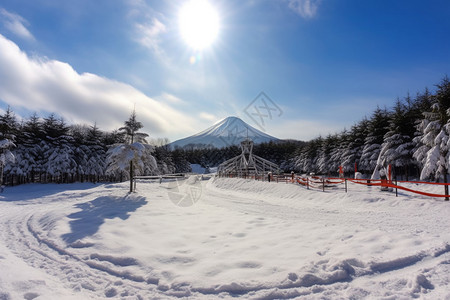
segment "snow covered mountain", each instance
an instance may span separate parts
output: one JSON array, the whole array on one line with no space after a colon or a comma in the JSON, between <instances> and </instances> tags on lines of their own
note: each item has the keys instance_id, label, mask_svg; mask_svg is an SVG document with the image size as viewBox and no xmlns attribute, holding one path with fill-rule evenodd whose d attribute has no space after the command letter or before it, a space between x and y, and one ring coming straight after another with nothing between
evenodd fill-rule
<instances>
[{"instance_id":1,"label":"snow covered mountain","mask_svg":"<svg viewBox=\"0 0 450 300\"><path fill-rule=\"evenodd\" d=\"M256 144L272 141L278 141L279 139L269 135L251 126L237 117L227 117L209 128L199 133L170 143L172 148L189 146L198 147L213 147L220 148L239 144L244 139L249 138Z\"/></svg>"}]
</instances>

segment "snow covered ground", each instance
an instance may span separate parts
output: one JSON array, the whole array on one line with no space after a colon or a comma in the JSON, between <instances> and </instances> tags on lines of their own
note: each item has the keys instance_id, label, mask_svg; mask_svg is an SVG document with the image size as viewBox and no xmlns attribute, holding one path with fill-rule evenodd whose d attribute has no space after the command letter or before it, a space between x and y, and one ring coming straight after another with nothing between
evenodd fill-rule
<instances>
[{"instance_id":1,"label":"snow covered ground","mask_svg":"<svg viewBox=\"0 0 450 300\"><path fill-rule=\"evenodd\" d=\"M183 182L156 182L138 183L138 193L127 194L128 184L25 185L6 189L0 196L0 299L102 299L106 298L137 299L161 298L226 299L238 297L249 299L280 299L295 298L316 299L450 299L450 202L403 193L396 198L394 193L380 192L378 188L350 184L348 193L340 189L324 192L306 189L293 184L258 182L240 179L213 179L203 182L190 178Z\"/></svg>"},{"instance_id":2,"label":"snow covered ground","mask_svg":"<svg viewBox=\"0 0 450 300\"><path fill-rule=\"evenodd\" d=\"M217 171L217 167L210 167L208 171L207 169L202 167L201 165L197 164L191 164L192 173L201 174L205 174L216 173Z\"/></svg>"}]
</instances>

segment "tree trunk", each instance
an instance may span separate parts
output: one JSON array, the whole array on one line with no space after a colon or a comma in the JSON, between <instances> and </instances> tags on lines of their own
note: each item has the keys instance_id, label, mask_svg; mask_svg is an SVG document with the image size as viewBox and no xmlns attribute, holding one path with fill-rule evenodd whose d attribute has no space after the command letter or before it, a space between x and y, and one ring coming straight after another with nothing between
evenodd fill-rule
<instances>
[{"instance_id":1,"label":"tree trunk","mask_svg":"<svg viewBox=\"0 0 450 300\"><path fill-rule=\"evenodd\" d=\"M0 178L0 186L4 185L3 184L3 172L4 168L2 163L1 167Z\"/></svg>"},{"instance_id":2,"label":"tree trunk","mask_svg":"<svg viewBox=\"0 0 450 300\"><path fill-rule=\"evenodd\" d=\"M130 161L130 193L133 192L133 163L134 162Z\"/></svg>"}]
</instances>

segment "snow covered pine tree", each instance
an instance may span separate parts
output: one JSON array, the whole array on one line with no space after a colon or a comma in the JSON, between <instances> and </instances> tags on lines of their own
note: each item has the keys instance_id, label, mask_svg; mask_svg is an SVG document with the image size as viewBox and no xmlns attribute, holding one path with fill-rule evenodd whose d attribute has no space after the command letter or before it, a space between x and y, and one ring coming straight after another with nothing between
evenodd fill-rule
<instances>
[{"instance_id":1,"label":"snow covered pine tree","mask_svg":"<svg viewBox=\"0 0 450 300\"><path fill-rule=\"evenodd\" d=\"M414 133L413 129L414 127L414 120L410 118L407 113L409 108L398 99L392 111L389 115L389 120L387 128L388 130L384 137L379 154L377 159L375 172L382 169L387 170L389 164L397 170L405 169L405 176L407 176L407 169L409 165L413 164L412 150L414 146L412 141Z\"/></svg>"},{"instance_id":2,"label":"snow covered pine tree","mask_svg":"<svg viewBox=\"0 0 450 300\"><path fill-rule=\"evenodd\" d=\"M423 113L424 119L418 128L424 130L420 142L426 147L419 147L414 154L415 157L424 159L424 165L420 176L422 180L432 176L437 180L442 177L447 184L448 167L449 167L450 142L449 138L450 132L450 81L446 76L438 86L437 84L438 89L436 93L432 98L432 112ZM448 186L445 184L445 194L448 195ZM429 149L424 156L423 151ZM446 197L447 202L450 199Z\"/></svg>"},{"instance_id":3,"label":"snow covered pine tree","mask_svg":"<svg viewBox=\"0 0 450 300\"><path fill-rule=\"evenodd\" d=\"M15 138L14 131L16 123L15 117L9 106L7 110L4 115L0 116L0 191L3 191L3 172L5 167L7 163L15 163L15 158L13 154L9 149L15 146L14 142Z\"/></svg>"},{"instance_id":4,"label":"snow covered pine tree","mask_svg":"<svg viewBox=\"0 0 450 300\"><path fill-rule=\"evenodd\" d=\"M15 146L15 144L8 139L4 139L0 140L0 170L1 168L0 175L0 192L3 191L3 172L4 168L7 163L13 163L15 162L15 158L11 151L8 149Z\"/></svg>"},{"instance_id":5,"label":"snow covered pine tree","mask_svg":"<svg viewBox=\"0 0 450 300\"><path fill-rule=\"evenodd\" d=\"M128 121L125 121L125 126L120 128L119 131L124 131L127 137L127 143L115 145L108 150L107 165L108 163L107 173L114 173L118 171L128 171L130 182L130 193L133 192L133 187L134 167L136 167L138 172L151 172L157 168L156 160L152 155L153 147L147 144L145 138L149 136L147 134L137 132L143 127L142 123L136 120L136 114L134 109Z\"/></svg>"}]
</instances>

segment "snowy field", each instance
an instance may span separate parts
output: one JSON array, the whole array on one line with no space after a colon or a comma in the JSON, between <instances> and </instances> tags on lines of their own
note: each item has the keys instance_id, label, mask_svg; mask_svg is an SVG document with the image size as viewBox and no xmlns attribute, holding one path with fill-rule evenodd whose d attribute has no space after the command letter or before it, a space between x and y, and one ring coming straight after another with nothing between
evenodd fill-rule
<instances>
[{"instance_id":1,"label":"snowy field","mask_svg":"<svg viewBox=\"0 0 450 300\"><path fill-rule=\"evenodd\" d=\"M350 184L348 194L341 189L325 192L309 190L294 184L258 182L239 179L219 179L200 182L190 178L178 185L174 182L137 183L138 192L127 195L128 184L25 185L6 189L0 196L0 299L172 299L229 299L239 297L247 299L289 299L293 298L316 299L450 299L450 204L442 200L401 193L397 199L393 193L380 192L378 188Z\"/></svg>"}]
</instances>

